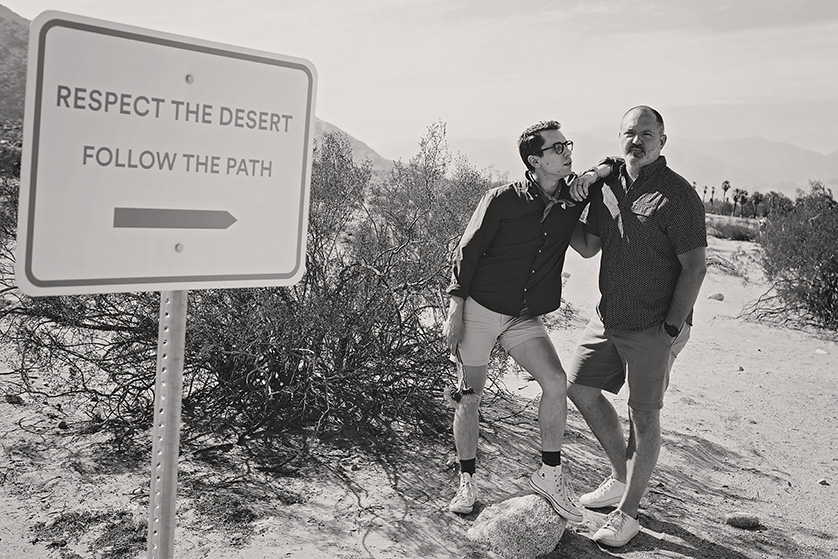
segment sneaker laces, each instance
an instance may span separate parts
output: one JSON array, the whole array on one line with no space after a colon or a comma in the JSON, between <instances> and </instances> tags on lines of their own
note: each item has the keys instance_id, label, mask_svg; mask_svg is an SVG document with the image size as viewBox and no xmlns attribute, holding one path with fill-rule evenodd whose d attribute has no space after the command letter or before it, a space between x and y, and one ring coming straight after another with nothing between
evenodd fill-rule
<instances>
[{"instance_id":1,"label":"sneaker laces","mask_svg":"<svg viewBox=\"0 0 838 559\"><path fill-rule=\"evenodd\" d=\"M608 515L607 519L602 529L612 529L616 533L621 532L624 524L626 520L627 515L620 510L621 509L616 509Z\"/></svg>"},{"instance_id":2,"label":"sneaker laces","mask_svg":"<svg viewBox=\"0 0 838 559\"><path fill-rule=\"evenodd\" d=\"M574 488L570 479L569 472L569 468L565 469L563 466L562 479L562 489L564 496L568 502L572 503L572 497L575 493Z\"/></svg>"},{"instance_id":3,"label":"sneaker laces","mask_svg":"<svg viewBox=\"0 0 838 559\"><path fill-rule=\"evenodd\" d=\"M612 476L609 475L599 486L596 490L595 493L599 494L603 494L610 490L611 488L618 480Z\"/></svg>"},{"instance_id":4,"label":"sneaker laces","mask_svg":"<svg viewBox=\"0 0 838 559\"><path fill-rule=\"evenodd\" d=\"M461 476L460 485L457 493L454 499L468 499L473 490L472 489L472 483L469 479L468 481L465 476Z\"/></svg>"}]
</instances>

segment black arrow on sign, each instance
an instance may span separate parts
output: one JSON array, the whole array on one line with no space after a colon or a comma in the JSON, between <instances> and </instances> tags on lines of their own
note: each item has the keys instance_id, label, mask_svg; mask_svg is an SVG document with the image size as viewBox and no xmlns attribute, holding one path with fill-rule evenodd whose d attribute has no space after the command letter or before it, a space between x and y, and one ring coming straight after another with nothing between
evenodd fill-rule
<instances>
[{"instance_id":1,"label":"black arrow on sign","mask_svg":"<svg viewBox=\"0 0 838 559\"><path fill-rule=\"evenodd\" d=\"M194 210L147 208L114 208L114 228L154 228L177 229L227 229L238 220L228 212L223 210Z\"/></svg>"}]
</instances>

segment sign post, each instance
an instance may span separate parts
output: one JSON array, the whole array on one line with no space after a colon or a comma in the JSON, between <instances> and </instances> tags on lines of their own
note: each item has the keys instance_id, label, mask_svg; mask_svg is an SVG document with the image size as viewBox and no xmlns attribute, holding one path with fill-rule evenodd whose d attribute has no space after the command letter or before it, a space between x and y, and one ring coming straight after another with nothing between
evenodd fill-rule
<instances>
[{"instance_id":1,"label":"sign post","mask_svg":"<svg viewBox=\"0 0 838 559\"><path fill-rule=\"evenodd\" d=\"M189 293L185 291L166 291L161 293L157 359L157 373L155 389L154 420L152 431L152 458L148 526L148 559L167 559L173 557L180 427L187 303Z\"/></svg>"},{"instance_id":2,"label":"sign post","mask_svg":"<svg viewBox=\"0 0 838 559\"><path fill-rule=\"evenodd\" d=\"M220 44L49 10L33 20L30 31L15 275L19 289L31 296L142 291L161 291L154 412L148 543L148 559L171 559L173 555L188 289L284 286L296 284L304 273L316 81L315 68L306 60Z\"/></svg>"}]
</instances>

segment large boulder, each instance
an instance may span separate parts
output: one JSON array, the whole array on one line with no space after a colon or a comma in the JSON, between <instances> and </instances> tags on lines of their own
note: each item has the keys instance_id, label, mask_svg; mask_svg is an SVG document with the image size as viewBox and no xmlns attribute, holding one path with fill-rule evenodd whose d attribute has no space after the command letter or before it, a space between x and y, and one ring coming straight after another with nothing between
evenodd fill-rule
<instances>
[{"instance_id":1,"label":"large boulder","mask_svg":"<svg viewBox=\"0 0 838 559\"><path fill-rule=\"evenodd\" d=\"M567 520L555 513L546 500L536 495L527 495L512 498L488 507L481 512L466 535L473 541L488 544L493 551L508 559L533 559L551 552L556 548L566 528Z\"/></svg>"}]
</instances>

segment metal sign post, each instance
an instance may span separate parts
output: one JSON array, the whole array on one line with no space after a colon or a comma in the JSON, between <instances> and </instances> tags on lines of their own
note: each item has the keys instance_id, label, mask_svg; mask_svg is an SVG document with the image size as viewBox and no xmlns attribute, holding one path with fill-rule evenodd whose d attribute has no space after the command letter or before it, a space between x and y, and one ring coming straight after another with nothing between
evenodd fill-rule
<instances>
[{"instance_id":1,"label":"metal sign post","mask_svg":"<svg viewBox=\"0 0 838 559\"><path fill-rule=\"evenodd\" d=\"M148 532L148 559L169 559L173 557L180 427L186 321L188 290L161 292L154 413L152 456Z\"/></svg>"}]
</instances>

